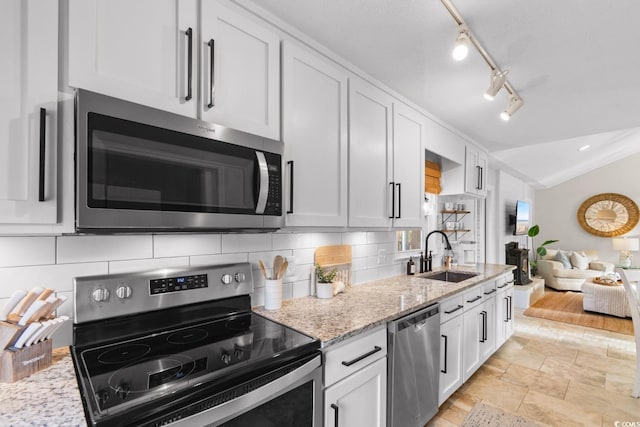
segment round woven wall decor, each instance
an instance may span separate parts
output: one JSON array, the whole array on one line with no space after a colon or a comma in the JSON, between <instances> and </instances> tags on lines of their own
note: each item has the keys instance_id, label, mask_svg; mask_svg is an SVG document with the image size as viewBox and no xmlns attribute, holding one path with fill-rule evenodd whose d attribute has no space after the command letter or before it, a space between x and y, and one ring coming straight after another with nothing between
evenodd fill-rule
<instances>
[{"instance_id":1,"label":"round woven wall decor","mask_svg":"<svg viewBox=\"0 0 640 427\"><path fill-rule=\"evenodd\" d=\"M591 234L602 237L613 237L625 234L632 230L638 223L640 215L638 206L634 201L624 195L613 193L603 193L591 197L583 202L579 208L577 214L577 218L579 223L583 229Z\"/></svg>"}]
</instances>

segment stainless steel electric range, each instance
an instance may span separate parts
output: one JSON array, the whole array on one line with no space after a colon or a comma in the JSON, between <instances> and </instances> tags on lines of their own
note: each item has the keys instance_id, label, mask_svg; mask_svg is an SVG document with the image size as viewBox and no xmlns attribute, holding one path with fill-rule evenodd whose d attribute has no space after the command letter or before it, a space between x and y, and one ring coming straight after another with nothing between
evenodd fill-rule
<instances>
[{"instance_id":1,"label":"stainless steel electric range","mask_svg":"<svg viewBox=\"0 0 640 427\"><path fill-rule=\"evenodd\" d=\"M319 353L319 341L251 312L250 295L253 291L252 269L249 263L240 264L158 270L141 273L80 277L74 280L75 314L73 343L71 351L88 424L98 426L157 426L161 425L218 426L320 426L322 421L321 398L321 359Z\"/></svg>"}]
</instances>

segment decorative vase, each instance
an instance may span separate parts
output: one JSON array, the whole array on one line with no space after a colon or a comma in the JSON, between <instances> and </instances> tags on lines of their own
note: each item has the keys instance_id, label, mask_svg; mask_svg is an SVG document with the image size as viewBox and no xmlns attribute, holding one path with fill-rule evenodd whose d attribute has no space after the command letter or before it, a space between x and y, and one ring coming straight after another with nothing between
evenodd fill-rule
<instances>
[{"instance_id":1,"label":"decorative vase","mask_svg":"<svg viewBox=\"0 0 640 427\"><path fill-rule=\"evenodd\" d=\"M318 298L325 299L329 299L333 297L333 283L322 283L318 282L316 285L316 294Z\"/></svg>"}]
</instances>

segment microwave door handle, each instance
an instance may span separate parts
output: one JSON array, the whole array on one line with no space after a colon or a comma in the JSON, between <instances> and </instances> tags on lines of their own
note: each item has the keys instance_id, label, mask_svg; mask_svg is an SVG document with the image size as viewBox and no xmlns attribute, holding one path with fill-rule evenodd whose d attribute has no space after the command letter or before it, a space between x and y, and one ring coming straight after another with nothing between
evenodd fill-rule
<instances>
[{"instance_id":1,"label":"microwave door handle","mask_svg":"<svg viewBox=\"0 0 640 427\"><path fill-rule=\"evenodd\" d=\"M264 213L267 201L269 188L269 176L267 162L264 153L260 152L256 152L256 155L258 164L259 178L258 199L256 207L256 214L262 214Z\"/></svg>"}]
</instances>

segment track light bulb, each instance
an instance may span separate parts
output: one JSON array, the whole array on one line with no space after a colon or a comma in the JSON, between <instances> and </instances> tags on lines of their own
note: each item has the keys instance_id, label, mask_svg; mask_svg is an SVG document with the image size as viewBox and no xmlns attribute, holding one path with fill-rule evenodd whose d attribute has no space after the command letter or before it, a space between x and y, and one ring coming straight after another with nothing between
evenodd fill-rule
<instances>
[{"instance_id":1,"label":"track light bulb","mask_svg":"<svg viewBox=\"0 0 640 427\"><path fill-rule=\"evenodd\" d=\"M492 101L496 95L502 87L506 81L507 75L509 73L508 69L503 72L499 70L495 69L491 71L490 81L490 85L484 95L485 99Z\"/></svg>"},{"instance_id":2,"label":"track light bulb","mask_svg":"<svg viewBox=\"0 0 640 427\"><path fill-rule=\"evenodd\" d=\"M452 52L452 55L455 60L460 61L466 58L468 54L469 48L468 46L470 41L467 27L462 24L458 26L458 35L455 41L454 48Z\"/></svg>"},{"instance_id":3,"label":"track light bulb","mask_svg":"<svg viewBox=\"0 0 640 427\"><path fill-rule=\"evenodd\" d=\"M510 96L510 101L508 106L507 109L500 114L501 119L505 121L508 121L511 117L523 104L523 100L520 98L514 95Z\"/></svg>"}]
</instances>

